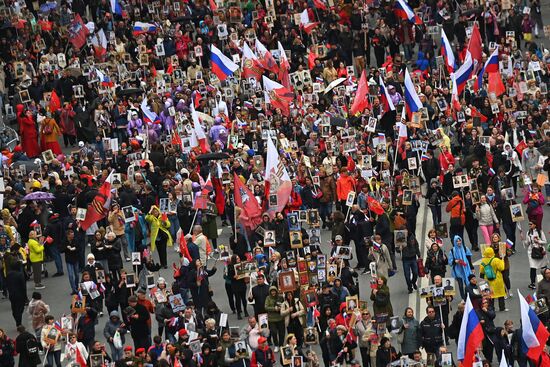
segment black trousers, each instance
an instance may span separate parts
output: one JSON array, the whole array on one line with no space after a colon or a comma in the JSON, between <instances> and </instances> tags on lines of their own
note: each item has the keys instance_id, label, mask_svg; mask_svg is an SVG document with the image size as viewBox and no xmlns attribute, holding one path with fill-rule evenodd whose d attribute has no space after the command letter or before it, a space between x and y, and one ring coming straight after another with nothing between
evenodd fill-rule
<instances>
[{"instance_id":1,"label":"black trousers","mask_svg":"<svg viewBox=\"0 0 550 367\"><path fill-rule=\"evenodd\" d=\"M15 301L11 301L12 314L16 324L16 326L18 326L22 325L22 316L24 311L25 305L25 301L23 300L13 300Z\"/></svg>"},{"instance_id":2,"label":"black trousers","mask_svg":"<svg viewBox=\"0 0 550 367\"><path fill-rule=\"evenodd\" d=\"M283 320L275 322L271 321L269 322L270 336L273 345L279 347L284 345L285 341L284 342L285 334L285 324L284 320Z\"/></svg>"},{"instance_id":3,"label":"black trousers","mask_svg":"<svg viewBox=\"0 0 550 367\"><path fill-rule=\"evenodd\" d=\"M233 290L233 289L230 283L226 283L225 286L226 292L228 299L229 304L232 311L235 312L236 309L235 304L235 296Z\"/></svg>"},{"instance_id":4,"label":"black trousers","mask_svg":"<svg viewBox=\"0 0 550 367\"><path fill-rule=\"evenodd\" d=\"M239 315L243 310L246 314L247 312L247 306L246 291L236 291L235 293L234 291L235 300L235 304L237 312Z\"/></svg>"},{"instance_id":5,"label":"black trousers","mask_svg":"<svg viewBox=\"0 0 550 367\"><path fill-rule=\"evenodd\" d=\"M159 256L160 263L163 267L167 266L167 248L166 239L156 240L156 245Z\"/></svg>"}]
</instances>

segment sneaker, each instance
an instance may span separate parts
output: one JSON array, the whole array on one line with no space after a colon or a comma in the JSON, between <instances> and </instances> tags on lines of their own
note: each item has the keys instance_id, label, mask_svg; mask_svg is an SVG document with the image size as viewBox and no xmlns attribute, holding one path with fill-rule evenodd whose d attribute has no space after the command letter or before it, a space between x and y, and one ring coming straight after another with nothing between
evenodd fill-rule
<instances>
[{"instance_id":1,"label":"sneaker","mask_svg":"<svg viewBox=\"0 0 550 367\"><path fill-rule=\"evenodd\" d=\"M276 353L280 352L279 351L279 347L277 346L275 347L274 347L273 351Z\"/></svg>"},{"instance_id":2,"label":"sneaker","mask_svg":"<svg viewBox=\"0 0 550 367\"><path fill-rule=\"evenodd\" d=\"M103 317L104 313L103 312L99 312L99 316L102 317Z\"/></svg>"},{"instance_id":3,"label":"sneaker","mask_svg":"<svg viewBox=\"0 0 550 367\"><path fill-rule=\"evenodd\" d=\"M535 288L536 290L536 285L532 283L527 287L534 290Z\"/></svg>"},{"instance_id":4,"label":"sneaker","mask_svg":"<svg viewBox=\"0 0 550 367\"><path fill-rule=\"evenodd\" d=\"M500 312L509 312L509 309L505 308L504 310L500 310Z\"/></svg>"},{"instance_id":5,"label":"sneaker","mask_svg":"<svg viewBox=\"0 0 550 367\"><path fill-rule=\"evenodd\" d=\"M360 273L362 274L370 274L371 273L370 269L366 268L363 272Z\"/></svg>"},{"instance_id":6,"label":"sneaker","mask_svg":"<svg viewBox=\"0 0 550 367\"><path fill-rule=\"evenodd\" d=\"M36 284L35 286L35 290L45 289L45 286L41 284Z\"/></svg>"},{"instance_id":7,"label":"sneaker","mask_svg":"<svg viewBox=\"0 0 550 367\"><path fill-rule=\"evenodd\" d=\"M125 259L126 262L129 262L130 260L129 256L128 258L127 256Z\"/></svg>"}]
</instances>

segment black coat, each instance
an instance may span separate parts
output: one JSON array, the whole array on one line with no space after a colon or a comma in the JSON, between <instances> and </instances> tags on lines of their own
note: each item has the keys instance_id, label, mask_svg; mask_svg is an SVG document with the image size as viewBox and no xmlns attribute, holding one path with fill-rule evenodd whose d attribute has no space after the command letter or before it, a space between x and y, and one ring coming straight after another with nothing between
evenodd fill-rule
<instances>
[{"instance_id":1,"label":"black coat","mask_svg":"<svg viewBox=\"0 0 550 367\"><path fill-rule=\"evenodd\" d=\"M148 323L150 319L150 315L148 310L142 305L138 303L133 307L135 310L138 317L137 319L131 318L128 320L130 325L132 338L138 337L142 335L147 335L149 332L149 328Z\"/></svg>"},{"instance_id":2,"label":"black coat","mask_svg":"<svg viewBox=\"0 0 550 367\"><path fill-rule=\"evenodd\" d=\"M15 350L19 355L19 367L35 367L42 363L42 362L37 350L35 355L33 352L35 345L38 349L39 343L34 335L26 331L18 336L15 341L16 346Z\"/></svg>"},{"instance_id":3,"label":"black coat","mask_svg":"<svg viewBox=\"0 0 550 367\"><path fill-rule=\"evenodd\" d=\"M119 238L115 238L115 240L111 242L112 241L106 241L106 246L112 246L108 251L108 264L109 270L120 270L123 266L122 258L120 253L121 249L121 241Z\"/></svg>"},{"instance_id":4,"label":"black coat","mask_svg":"<svg viewBox=\"0 0 550 367\"><path fill-rule=\"evenodd\" d=\"M254 307L254 314L256 315L261 314L266 312L265 307L265 301L267 297L269 294L269 286L268 284L264 284L262 285L256 285L256 286L252 288L252 296L255 302Z\"/></svg>"},{"instance_id":5,"label":"black coat","mask_svg":"<svg viewBox=\"0 0 550 367\"><path fill-rule=\"evenodd\" d=\"M12 270L7 273L6 282L6 286L9 296L10 301L13 303L23 303L23 304L27 301L26 286L26 281L24 276L22 272L16 270Z\"/></svg>"}]
</instances>

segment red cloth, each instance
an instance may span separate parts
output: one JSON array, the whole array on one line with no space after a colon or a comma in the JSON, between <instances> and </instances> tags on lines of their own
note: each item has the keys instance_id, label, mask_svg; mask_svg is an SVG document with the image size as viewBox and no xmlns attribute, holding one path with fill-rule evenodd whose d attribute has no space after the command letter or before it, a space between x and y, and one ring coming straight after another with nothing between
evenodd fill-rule
<instances>
[{"instance_id":1,"label":"red cloth","mask_svg":"<svg viewBox=\"0 0 550 367\"><path fill-rule=\"evenodd\" d=\"M60 146L58 142L57 141L55 142L42 142L42 151L46 151L50 149L51 149L54 154L56 156L63 153Z\"/></svg>"},{"instance_id":2,"label":"red cloth","mask_svg":"<svg viewBox=\"0 0 550 367\"><path fill-rule=\"evenodd\" d=\"M31 158L36 157L40 155L40 149L38 143L38 133L36 129L34 119L28 116L22 116L22 113L25 107L21 104L16 106L17 116L17 121L18 121L22 147L28 157Z\"/></svg>"}]
</instances>

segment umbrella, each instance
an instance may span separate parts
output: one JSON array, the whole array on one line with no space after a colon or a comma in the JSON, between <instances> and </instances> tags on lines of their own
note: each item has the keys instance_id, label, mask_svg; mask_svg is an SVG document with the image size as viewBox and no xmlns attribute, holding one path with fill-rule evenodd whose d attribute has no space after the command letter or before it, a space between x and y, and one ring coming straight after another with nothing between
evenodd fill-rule
<instances>
[{"instance_id":1,"label":"umbrella","mask_svg":"<svg viewBox=\"0 0 550 367\"><path fill-rule=\"evenodd\" d=\"M125 96L128 95L139 94L143 93L143 90L139 88L127 88L129 89L117 90L116 92L116 96L119 97Z\"/></svg>"},{"instance_id":2,"label":"umbrella","mask_svg":"<svg viewBox=\"0 0 550 367\"><path fill-rule=\"evenodd\" d=\"M339 78L333 81L325 88L324 93L325 94L327 93L337 86L344 82L347 79L342 77L343 78Z\"/></svg>"},{"instance_id":3,"label":"umbrella","mask_svg":"<svg viewBox=\"0 0 550 367\"><path fill-rule=\"evenodd\" d=\"M199 155L196 159L199 160L218 160L225 159L229 158L229 155L226 153L221 152L217 152L215 153L208 153Z\"/></svg>"},{"instance_id":4,"label":"umbrella","mask_svg":"<svg viewBox=\"0 0 550 367\"><path fill-rule=\"evenodd\" d=\"M330 125L332 126L336 126L345 127L346 121L346 119L342 117L336 116L332 117L330 117Z\"/></svg>"},{"instance_id":5,"label":"umbrella","mask_svg":"<svg viewBox=\"0 0 550 367\"><path fill-rule=\"evenodd\" d=\"M76 78L82 75L82 70L79 68L71 67L69 67L64 69L64 73L65 71L68 75L73 77Z\"/></svg>"},{"instance_id":6,"label":"umbrella","mask_svg":"<svg viewBox=\"0 0 550 367\"><path fill-rule=\"evenodd\" d=\"M47 192L38 191L26 195L22 200L23 201L43 201L52 200L56 197L52 194Z\"/></svg>"},{"instance_id":7,"label":"umbrella","mask_svg":"<svg viewBox=\"0 0 550 367\"><path fill-rule=\"evenodd\" d=\"M52 10L55 10L57 7L57 3L55 2L47 2L41 5L39 11L43 13L47 13Z\"/></svg>"}]
</instances>

